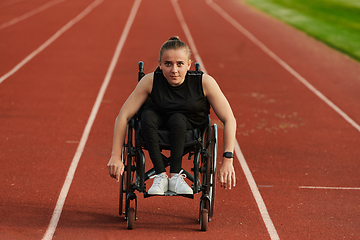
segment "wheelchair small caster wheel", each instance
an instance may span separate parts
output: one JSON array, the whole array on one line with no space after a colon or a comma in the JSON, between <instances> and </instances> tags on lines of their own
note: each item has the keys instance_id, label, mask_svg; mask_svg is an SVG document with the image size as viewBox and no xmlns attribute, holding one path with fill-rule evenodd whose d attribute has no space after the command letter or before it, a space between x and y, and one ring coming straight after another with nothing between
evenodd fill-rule
<instances>
[{"instance_id":1,"label":"wheelchair small caster wheel","mask_svg":"<svg viewBox=\"0 0 360 240\"><path fill-rule=\"evenodd\" d=\"M206 209L202 209L200 215L200 225L201 231L206 231L208 229L208 225L209 217L208 210Z\"/></svg>"},{"instance_id":2,"label":"wheelchair small caster wheel","mask_svg":"<svg viewBox=\"0 0 360 240\"><path fill-rule=\"evenodd\" d=\"M131 208L128 209L127 225L127 228L130 230L134 229L135 221L135 209L131 207Z\"/></svg>"}]
</instances>

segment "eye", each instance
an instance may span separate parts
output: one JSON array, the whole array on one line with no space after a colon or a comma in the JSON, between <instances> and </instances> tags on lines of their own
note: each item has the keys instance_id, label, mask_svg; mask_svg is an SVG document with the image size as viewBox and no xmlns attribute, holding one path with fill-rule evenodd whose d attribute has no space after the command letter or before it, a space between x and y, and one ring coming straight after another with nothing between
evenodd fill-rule
<instances>
[{"instance_id":1,"label":"eye","mask_svg":"<svg viewBox=\"0 0 360 240\"><path fill-rule=\"evenodd\" d=\"M184 63L182 62L180 62L176 64L178 65L176 66L180 67L184 65Z\"/></svg>"}]
</instances>

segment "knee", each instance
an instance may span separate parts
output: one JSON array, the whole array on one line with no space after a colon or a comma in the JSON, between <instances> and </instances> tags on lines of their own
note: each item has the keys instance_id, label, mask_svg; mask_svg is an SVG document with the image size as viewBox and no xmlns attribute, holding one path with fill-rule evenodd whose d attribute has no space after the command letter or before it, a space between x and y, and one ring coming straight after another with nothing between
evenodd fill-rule
<instances>
[{"instance_id":1,"label":"knee","mask_svg":"<svg viewBox=\"0 0 360 240\"><path fill-rule=\"evenodd\" d=\"M186 131L187 127L187 119L183 114L179 113L174 113L169 119L167 123L167 126L170 130L175 129L180 129Z\"/></svg>"},{"instance_id":2,"label":"knee","mask_svg":"<svg viewBox=\"0 0 360 240\"><path fill-rule=\"evenodd\" d=\"M150 111L144 111L141 115L141 123L142 129L146 131L146 130L151 129L158 129L158 117L154 112Z\"/></svg>"}]
</instances>

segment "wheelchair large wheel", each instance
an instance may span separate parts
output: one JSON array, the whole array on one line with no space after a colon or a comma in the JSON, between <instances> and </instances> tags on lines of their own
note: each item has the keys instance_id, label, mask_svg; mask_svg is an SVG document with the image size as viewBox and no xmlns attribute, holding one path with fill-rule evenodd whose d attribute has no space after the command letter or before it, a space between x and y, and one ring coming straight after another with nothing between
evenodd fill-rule
<instances>
[{"instance_id":1,"label":"wheelchair large wheel","mask_svg":"<svg viewBox=\"0 0 360 240\"><path fill-rule=\"evenodd\" d=\"M125 214L125 218L126 220L128 216L128 212L130 205L130 199L128 198L129 194L133 192L132 186L132 182L134 178L135 173L134 162L134 158L131 153L133 148L132 141L132 133L133 129L129 125L128 130L127 142L124 145L122 151L122 160L125 167L123 174L120 179L120 188L119 211L119 215ZM124 208L124 213L123 211Z\"/></svg>"},{"instance_id":2,"label":"wheelchair large wheel","mask_svg":"<svg viewBox=\"0 0 360 240\"><path fill-rule=\"evenodd\" d=\"M216 191L217 173L217 141L218 137L217 126L215 123L212 127L212 139L214 139L211 144L211 170L210 187L209 191L210 201L210 208L209 217L213 217L214 210L215 206L215 195Z\"/></svg>"},{"instance_id":3,"label":"wheelchair large wheel","mask_svg":"<svg viewBox=\"0 0 360 240\"><path fill-rule=\"evenodd\" d=\"M203 198L204 203L201 204L202 208L207 209L208 211L209 217L213 217L215 202L216 183L217 167L217 125L215 124L210 127L210 125L208 129L205 134L205 138L204 146L207 151L207 155L202 158L202 185L204 186L203 191ZM204 201L207 197L208 201ZM202 214L200 211L200 216Z\"/></svg>"}]
</instances>

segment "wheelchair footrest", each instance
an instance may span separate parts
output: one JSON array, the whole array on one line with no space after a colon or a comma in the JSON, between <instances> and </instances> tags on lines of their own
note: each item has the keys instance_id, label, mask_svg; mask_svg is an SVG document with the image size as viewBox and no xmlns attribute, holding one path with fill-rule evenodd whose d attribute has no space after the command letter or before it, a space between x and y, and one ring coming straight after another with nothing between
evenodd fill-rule
<instances>
[{"instance_id":1,"label":"wheelchair footrest","mask_svg":"<svg viewBox=\"0 0 360 240\"><path fill-rule=\"evenodd\" d=\"M177 193L170 191L166 191L164 195L153 195L146 193L148 192L144 193L144 198L156 196L178 196L194 199L194 194L175 194Z\"/></svg>"}]
</instances>

